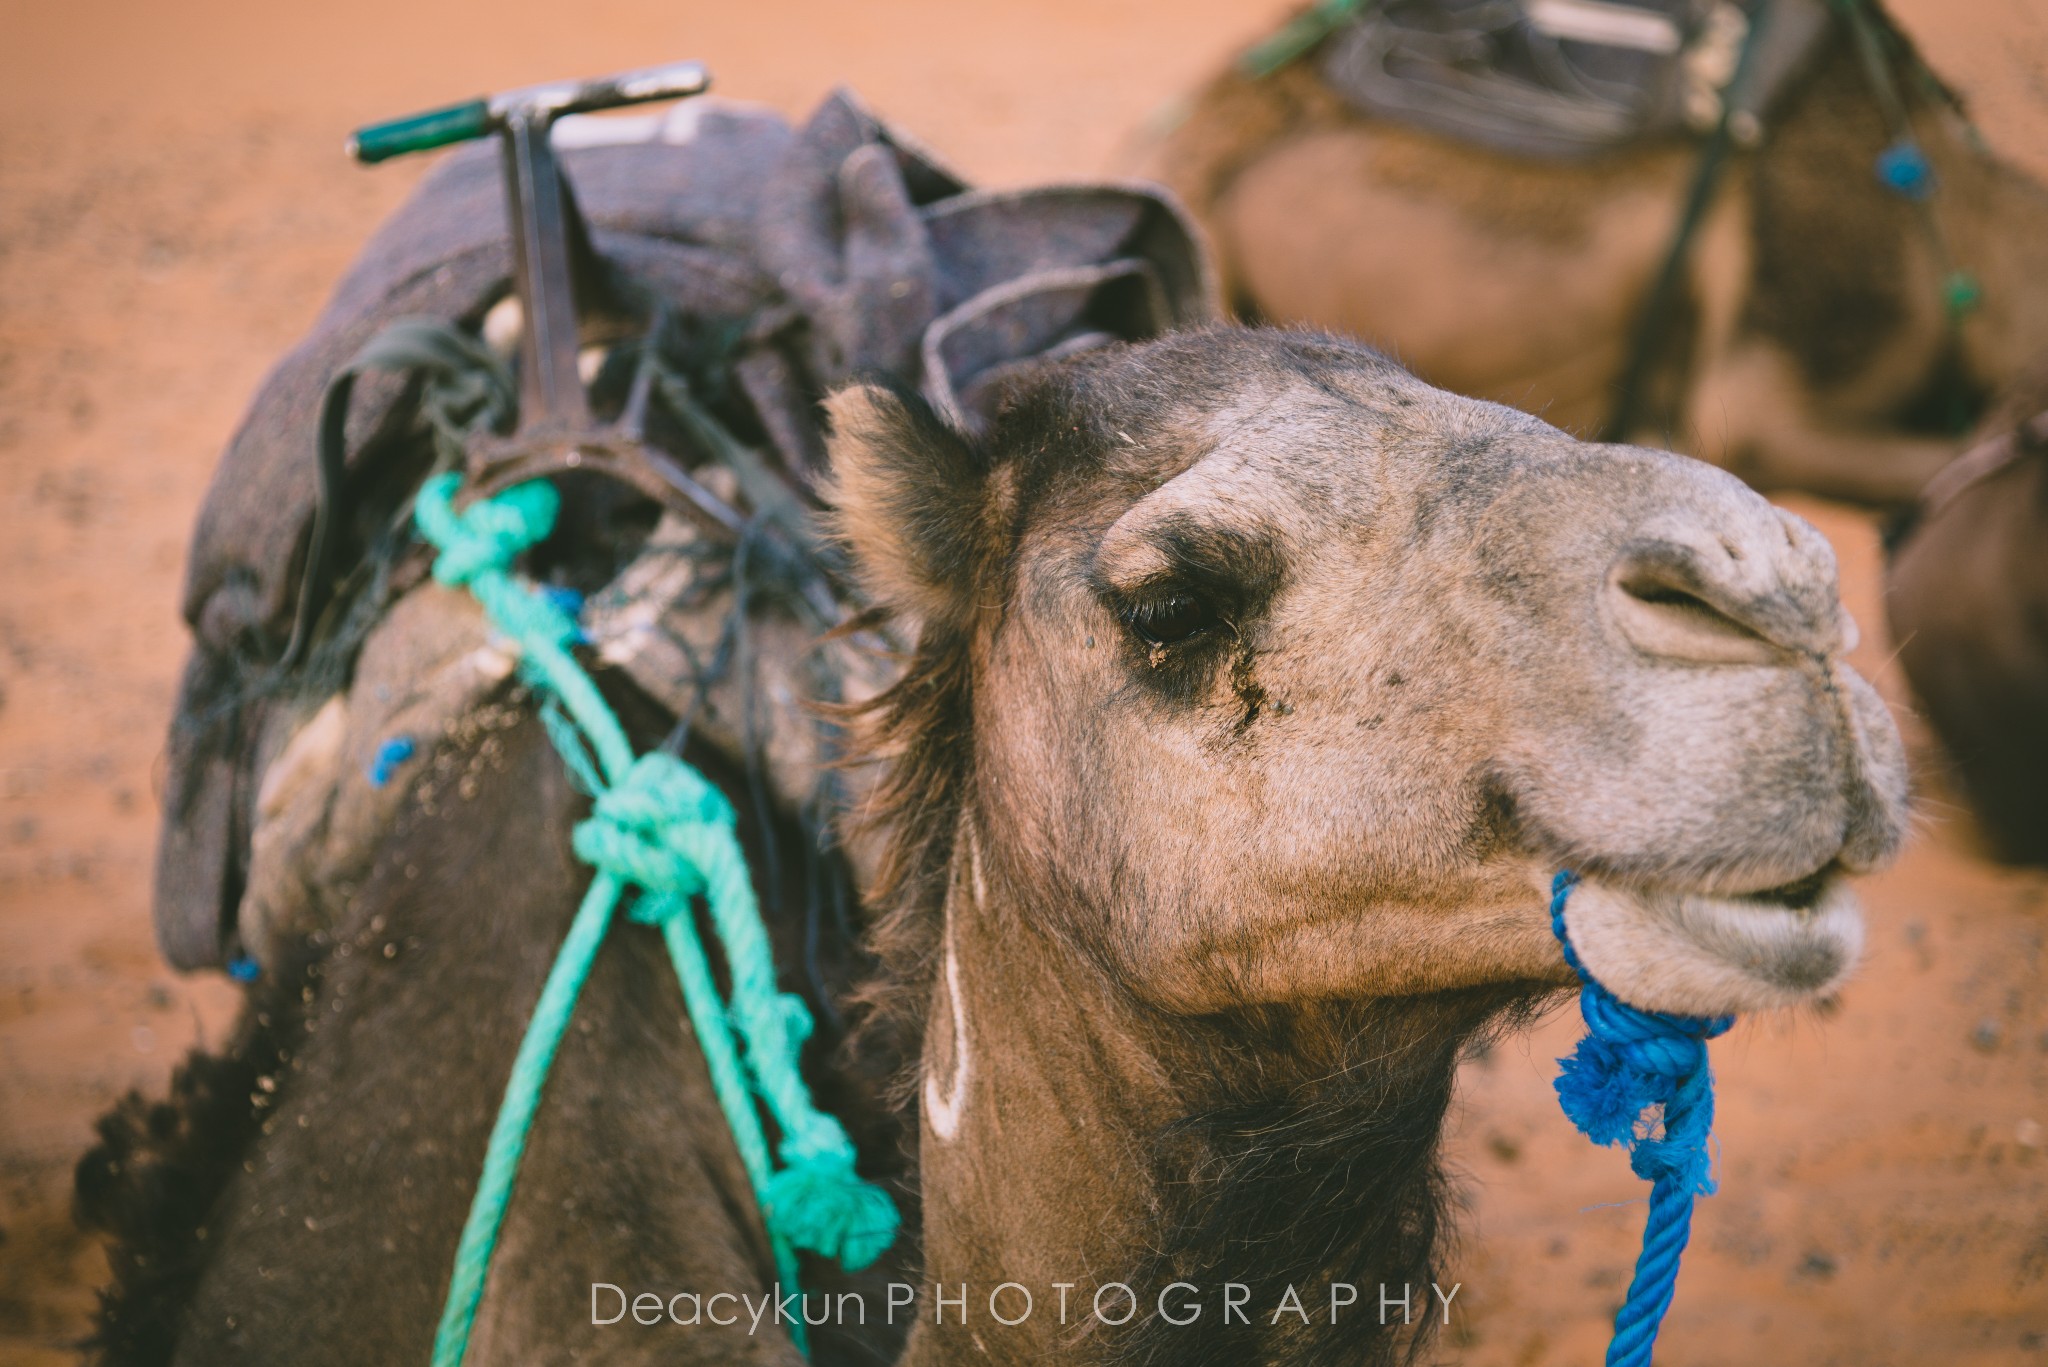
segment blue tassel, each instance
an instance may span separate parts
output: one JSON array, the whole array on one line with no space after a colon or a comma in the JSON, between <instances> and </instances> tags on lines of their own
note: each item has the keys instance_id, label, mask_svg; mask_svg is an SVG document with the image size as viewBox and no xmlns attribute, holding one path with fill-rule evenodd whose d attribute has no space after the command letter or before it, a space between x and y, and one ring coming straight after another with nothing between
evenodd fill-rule
<instances>
[{"instance_id":1,"label":"blue tassel","mask_svg":"<svg viewBox=\"0 0 2048 1367\"><path fill-rule=\"evenodd\" d=\"M1562 1109L1578 1129L1598 1145L1617 1145L1633 1139L1639 1116L1650 1102L1647 1097L1655 1082L1630 1068L1620 1054L1597 1036L1590 1033L1581 1040L1572 1055L1559 1061L1562 1069L1554 1084Z\"/></svg>"},{"instance_id":2,"label":"blue tassel","mask_svg":"<svg viewBox=\"0 0 2048 1367\"><path fill-rule=\"evenodd\" d=\"M1620 1001L1588 972L1568 938L1563 912L1577 877L1567 871L1558 873L1552 885L1551 922L1567 962L1581 982L1580 1009L1589 1031L1570 1056L1562 1060L1555 1086L1561 1107L1574 1126L1598 1144L1626 1146L1634 1173L1653 1184L1642 1250L1607 1353L1607 1367L1650 1367L1652 1345L1674 1292L1680 1259L1687 1242L1694 1197L1714 1192L1708 1143L1713 1115L1713 1091L1705 1043L1732 1028L1733 1016L1702 1018L1641 1010Z\"/></svg>"}]
</instances>

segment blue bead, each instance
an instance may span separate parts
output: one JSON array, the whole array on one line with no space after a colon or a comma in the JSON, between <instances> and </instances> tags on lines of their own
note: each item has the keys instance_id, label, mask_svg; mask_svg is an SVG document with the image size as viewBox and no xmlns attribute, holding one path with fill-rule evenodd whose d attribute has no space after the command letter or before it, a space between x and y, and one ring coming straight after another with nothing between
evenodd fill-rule
<instances>
[{"instance_id":1,"label":"blue bead","mask_svg":"<svg viewBox=\"0 0 2048 1367\"><path fill-rule=\"evenodd\" d=\"M244 984L253 983L260 975L260 964L244 951L229 959L225 967L228 975L233 981Z\"/></svg>"},{"instance_id":2,"label":"blue bead","mask_svg":"<svg viewBox=\"0 0 2048 1367\"><path fill-rule=\"evenodd\" d=\"M1875 162L1878 179L1888 188L1908 199L1918 201L1928 198L1934 188L1934 174L1931 166L1921 149L1909 139L1901 139L1882 151Z\"/></svg>"}]
</instances>

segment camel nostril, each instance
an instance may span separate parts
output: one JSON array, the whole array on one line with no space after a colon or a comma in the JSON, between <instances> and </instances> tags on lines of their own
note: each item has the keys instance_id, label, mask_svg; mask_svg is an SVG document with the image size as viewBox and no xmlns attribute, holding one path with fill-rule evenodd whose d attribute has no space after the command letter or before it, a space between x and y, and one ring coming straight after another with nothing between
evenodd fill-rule
<instances>
[{"instance_id":1,"label":"camel nostril","mask_svg":"<svg viewBox=\"0 0 2048 1367\"><path fill-rule=\"evenodd\" d=\"M1637 649L1654 656L1693 663L1773 665L1785 662L1786 651L1728 609L1712 601L1691 556L1663 547L1626 557L1611 573L1607 598L1610 614L1623 634Z\"/></svg>"}]
</instances>

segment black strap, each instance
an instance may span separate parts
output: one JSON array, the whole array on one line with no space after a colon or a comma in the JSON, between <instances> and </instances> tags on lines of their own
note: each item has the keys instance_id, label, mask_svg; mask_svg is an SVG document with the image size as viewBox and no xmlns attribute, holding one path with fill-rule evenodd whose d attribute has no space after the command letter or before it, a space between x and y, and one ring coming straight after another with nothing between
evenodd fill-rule
<instances>
[{"instance_id":1,"label":"black strap","mask_svg":"<svg viewBox=\"0 0 2048 1367\"><path fill-rule=\"evenodd\" d=\"M274 669L286 672L301 662L333 592L347 506L346 428L350 402L357 376L372 369L422 372L430 392L423 393L420 406L445 446L436 469L457 454L467 429L478 424L498 430L508 423L517 406L512 379L502 363L482 341L464 331L431 319L400 319L373 336L330 382L323 396L315 440L319 491L291 636Z\"/></svg>"},{"instance_id":2,"label":"black strap","mask_svg":"<svg viewBox=\"0 0 2048 1367\"><path fill-rule=\"evenodd\" d=\"M1757 116L1750 100L1756 57L1776 6L1767 0L1753 14L1734 72L1722 96L1722 111L1702 150L1683 211L1656 278L1639 311L1629 341L1628 358L1610 414L1598 436L1601 441L1622 442L1640 423L1654 358L1653 351L1667 329L1693 245L1736 142L1735 126L1739 118L1754 127Z\"/></svg>"}]
</instances>

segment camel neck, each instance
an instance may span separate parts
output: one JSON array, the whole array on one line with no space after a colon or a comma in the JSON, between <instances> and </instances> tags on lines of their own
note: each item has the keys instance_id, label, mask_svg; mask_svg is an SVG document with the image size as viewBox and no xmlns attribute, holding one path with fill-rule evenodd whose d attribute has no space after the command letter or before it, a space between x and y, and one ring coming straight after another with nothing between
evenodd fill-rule
<instances>
[{"instance_id":1,"label":"camel neck","mask_svg":"<svg viewBox=\"0 0 2048 1367\"><path fill-rule=\"evenodd\" d=\"M1434 1249L1444 1199L1437 1147L1462 1047L1524 994L1498 990L1374 1002L1276 1007L1194 1018L1164 1014L1124 992L1100 963L1047 927L1075 919L1002 882L963 839L950 895L919 1086L925 1271L908 1364L1004 1361L1223 1363L1287 1360L1337 1351L1356 1363L1390 1359L1426 1321L1443 1322Z\"/></svg>"}]
</instances>

